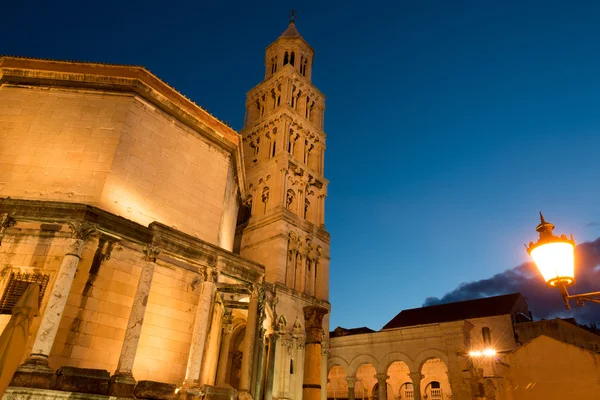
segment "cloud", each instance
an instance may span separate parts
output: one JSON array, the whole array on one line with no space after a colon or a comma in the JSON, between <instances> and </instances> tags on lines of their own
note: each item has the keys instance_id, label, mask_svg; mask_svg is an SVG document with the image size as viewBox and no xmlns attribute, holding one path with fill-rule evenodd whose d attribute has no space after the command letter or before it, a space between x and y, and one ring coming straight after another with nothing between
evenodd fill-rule
<instances>
[{"instance_id":1,"label":"cloud","mask_svg":"<svg viewBox=\"0 0 600 400\"><path fill-rule=\"evenodd\" d=\"M585 226L588 227L598 227L600 226L600 222L596 221L592 221L592 222L586 224Z\"/></svg>"},{"instance_id":2,"label":"cloud","mask_svg":"<svg viewBox=\"0 0 600 400\"><path fill-rule=\"evenodd\" d=\"M575 317L579 323L587 324L591 322L600 323L600 304L588 303L582 307L577 306L574 301L571 301L572 310L567 310L557 289L548 288L533 263L529 262L495 275L490 278L461 284L454 290L445 294L442 298L430 297L425 300L423 306L473 299L509 293L519 292L526 298L535 319L561 317ZM570 294L591 292L600 290L600 237L594 241L580 244L576 248L576 283L570 290Z\"/></svg>"}]
</instances>

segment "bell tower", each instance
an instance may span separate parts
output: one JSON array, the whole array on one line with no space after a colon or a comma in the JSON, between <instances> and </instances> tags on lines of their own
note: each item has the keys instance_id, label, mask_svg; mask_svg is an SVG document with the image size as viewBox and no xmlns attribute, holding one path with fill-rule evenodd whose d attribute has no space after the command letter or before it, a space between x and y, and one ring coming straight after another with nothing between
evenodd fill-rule
<instances>
[{"instance_id":1,"label":"bell tower","mask_svg":"<svg viewBox=\"0 0 600 400\"><path fill-rule=\"evenodd\" d=\"M324 159L326 138L323 128L325 97L311 82L314 51L297 30L293 13L288 28L265 50L265 79L247 93L245 123L241 133L244 145L244 155L249 193L239 221L237 243L241 255L265 265L267 281L308 299L328 300L329 274L329 236L324 225L325 200L328 182L324 177Z\"/></svg>"}]
</instances>

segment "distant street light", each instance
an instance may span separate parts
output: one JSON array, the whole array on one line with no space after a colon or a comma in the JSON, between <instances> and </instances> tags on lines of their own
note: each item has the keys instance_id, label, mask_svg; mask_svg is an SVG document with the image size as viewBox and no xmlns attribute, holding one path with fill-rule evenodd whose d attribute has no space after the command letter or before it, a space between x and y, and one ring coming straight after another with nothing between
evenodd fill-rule
<instances>
[{"instance_id":1,"label":"distant street light","mask_svg":"<svg viewBox=\"0 0 600 400\"><path fill-rule=\"evenodd\" d=\"M530 242L526 247L528 252L536 264L541 274L549 286L559 288L567 309L571 308L569 302L573 298L578 306L583 306L585 301L600 303L600 292L595 292L573 295L569 295L567 288L575 283L574 268L574 255L575 243L573 237L568 238L564 234L559 237L553 234L554 225L546 221L540 211L541 223L535 228L540 236L537 243Z\"/></svg>"}]
</instances>

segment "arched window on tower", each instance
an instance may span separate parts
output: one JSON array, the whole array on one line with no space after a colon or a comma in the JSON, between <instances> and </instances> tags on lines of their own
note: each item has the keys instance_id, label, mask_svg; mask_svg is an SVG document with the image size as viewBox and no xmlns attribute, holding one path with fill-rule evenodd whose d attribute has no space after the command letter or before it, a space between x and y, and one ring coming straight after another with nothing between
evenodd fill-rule
<instances>
[{"instance_id":1,"label":"arched window on tower","mask_svg":"<svg viewBox=\"0 0 600 400\"><path fill-rule=\"evenodd\" d=\"M310 203L308 199L305 199L304 213L304 217L305 219L307 218L310 206Z\"/></svg>"},{"instance_id":2,"label":"arched window on tower","mask_svg":"<svg viewBox=\"0 0 600 400\"><path fill-rule=\"evenodd\" d=\"M305 118L308 119L309 119L310 101L310 99L307 95L306 99L305 110Z\"/></svg>"},{"instance_id":3,"label":"arched window on tower","mask_svg":"<svg viewBox=\"0 0 600 400\"><path fill-rule=\"evenodd\" d=\"M295 56L294 52L291 52L290 59L290 63L293 67L294 66L295 60Z\"/></svg>"},{"instance_id":4,"label":"arched window on tower","mask_svg":"<svg viewBox=\"0 0 600 400\"><path fill-rule=\"evenodd\" d=\"M486 327L482 328L482 336L483 342L485 346L491 346L491 332L489 327Z\"/></svg>"},{"instance_id":5,"label":"arched window on tower","mask_svg":"<svg viewBox=\"0 0 600 400\"><path fill-rule=\"evenodd\" d=\"M286 202L286 209L291 210L294 201L295 193L292 189L288 189L287 191Z\"/></svg>"},{"instance_id":6,"label":"arched window on tower","mask_svg":"<svg viewBox=\"0 0 600 400\"><path fill-rule=\"evenodd\" d=\"M277 57L273 57L271 61L271 73L274 74L277 70Z\"/></svg>"},{"instance_id":7,"label":"arched window on tower","mask_svg":"<svg viewBox=\"0 0 600 400\"><path fill-rule=\"evenodd\" d=\"M259 150L260 138L257 138L256 143L254 147L254 155L258 155L259 154Z\"/></svg>"},{"instance_id":8,"label":"arched window on tower","mask_svg":"<svg viewBox=\"0 0 600 400\"><path fill-rule=\"evenodd\" d=\"M287 65L289 61L288 62L289 58L287 50L284 55L283 65Z\"/></svg>"},{"instance_id":9,"label":"arched window on tower","mask_svg":"<svg viewBox=\"0 0 600 400\"><path fill-rule=\"evenodd\" d=\"M275 156L276 152L276 147L277 143L276 140L277 128L274 128L273 131L273 136L271 152L271 158Z\"/></svg>"},{"instance_id":10,"label":"arched window on tower","mask_svg":"<svg viewBox=\"0 0 600 400\"><path fill-rule=\"evenodd\" d=\"M269 187L264 187L262 191L261 199L264 204L264 211L266 214L267 204L269 200Z\"/></svg>"},{"instance_id":11,"label":"arched window on tower","mask_svg":"<svg viewBox=\"0 0 600 400\"><path fill-rule=\"evenodd\" d=\"M294 148L294 142L295 144L294 137L294 133L292 129L290 129L289 134L288 148L288 152L289 154L293 154Z\"/></svg>"}]
</instances>

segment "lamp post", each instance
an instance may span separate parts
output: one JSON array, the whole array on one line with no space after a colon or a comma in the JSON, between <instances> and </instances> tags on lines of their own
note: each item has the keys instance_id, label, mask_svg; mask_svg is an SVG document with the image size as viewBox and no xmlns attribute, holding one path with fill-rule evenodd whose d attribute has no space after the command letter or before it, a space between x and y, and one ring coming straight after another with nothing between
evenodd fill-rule
<instances>
[{"instance_id":1,"label":"lamp post","mask_svg":"<svg viewBox=\"0 0 600 400\"><path fill-rule=\"evenodd\" d=\"M553 234L554 225L546 221L540 211L540 216L541 222L535 229L540 235L537 243L530 242L526 247L529 254L533 259L537 266L542 276L550 287L558 288L564 300L566 308L571 309L569 300L575 300L578 306L583 306L585 301L600 303L600 292L595 292L572 295L568 293L567 288L575 283L574 270L574 255L575 243L572 234L570 238L563 234L560 237Z\"/></svg>"}]
</instances>

